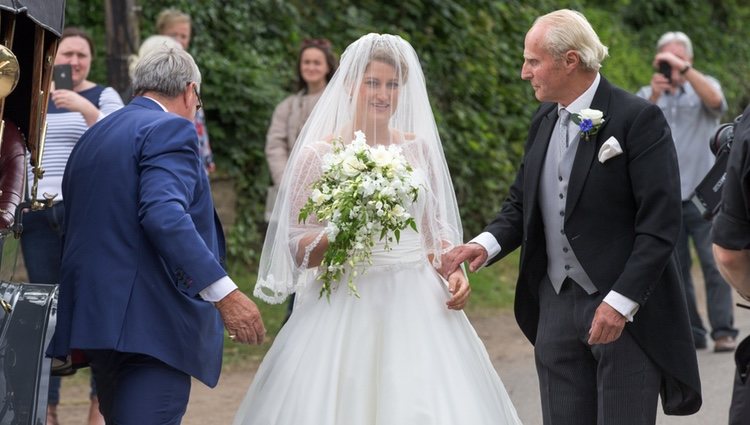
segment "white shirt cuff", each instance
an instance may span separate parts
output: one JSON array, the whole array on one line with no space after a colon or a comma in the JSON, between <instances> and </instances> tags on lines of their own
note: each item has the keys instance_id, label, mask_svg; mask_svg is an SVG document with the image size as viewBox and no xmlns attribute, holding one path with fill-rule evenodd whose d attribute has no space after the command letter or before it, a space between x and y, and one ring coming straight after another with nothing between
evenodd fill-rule
<instances>
[{"instance_id":1,"label":"white shirt cuff","mask_svg":"<svg viewBox=\"0 0 750 425\"><path fill-rule=\"evenodd\" d=\"M205 301L212 302L218 302L231 292L238 288L229 276L224 276L198 293Z\"/></svg>"},{"instance_id":2,"label":"white shirt cuff","mask_svg":"<svg viewBox=\"0 0 750 425\"><path fill-rule=\"evenodd\" d=\"M497 240L491 233L487 232L483 232L468 242L471 243L475 243L480 245L485 248L488 254L487 261L482 265L483 267L493 258L500 253L501 247Z\"/></svg>"},{"instance_id":3,"label":"white shirt cuff","mask_svg":"<svg viewBox=\"0 0 750 425\"><path fill-rule=\"evenodd\" d=\"M629 322L633 322L634 316L639 308L639 304L613 290L611 290L605 297L603 301L607 303L625 317Z\"/></svg>"}]
</instances>

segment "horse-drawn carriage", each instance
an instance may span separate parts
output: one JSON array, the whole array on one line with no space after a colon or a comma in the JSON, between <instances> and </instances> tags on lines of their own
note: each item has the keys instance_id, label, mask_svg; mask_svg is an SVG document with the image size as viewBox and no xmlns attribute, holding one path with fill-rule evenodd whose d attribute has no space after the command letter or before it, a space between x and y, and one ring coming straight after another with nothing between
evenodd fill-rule
<instances>
[{"instance_id":1,"label":"horse-drawn carriage","mask_svg":"<svg viewBox=\"0 0 750 425\"><path fill-rule=\"evenodd\" d=\"M26 188L28 166L37 179L43 175L42 158L48 97L54 59L63 24L64 0L0 0L0 425L40 425L45 423L48 380L51 364L44 356L44 350L54 330L56 314L56 285L12 282L22 233L21 216L24 210L44 208L45 203L24 201L37 198L26 194L36 192L36 184Z\"/></svg>"}]
</instances>

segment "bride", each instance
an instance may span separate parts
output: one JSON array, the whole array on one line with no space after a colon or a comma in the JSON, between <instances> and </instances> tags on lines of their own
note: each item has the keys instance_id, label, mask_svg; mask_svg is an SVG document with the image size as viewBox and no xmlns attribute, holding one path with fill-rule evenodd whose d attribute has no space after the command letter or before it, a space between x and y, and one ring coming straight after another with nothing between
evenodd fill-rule
<instances>
[{"instance_id":1,"label":"bride","mask_svg":"<svg viewBox=\"0 0 750 425\"><path fill-rule=\"evenodd\" d=\"M283 425L517 424L521 423L482 343L462 310L471 289L461 269L444 281L437 272L444 252L463 241L456 201L417 56L409 43L397 36L368 34L351 44L342 55L341 64L306 123L293 150L269 226L262 253L255 295L271 303L281 303L289 293L296 293L296 308L264 359L235 417L234 424ZM320 265L328 245L326 224L309 217L301 224L298 214L311 195L311 185L321 177L323 161L331 151L334 138L350 143L361 130L369 145L397 145L411 166L420 192L408 211L416 221L418 231L402 230L398 243L390 243L388 249L378 240L372 249L371 264L354 264L328 297L321 297ZM348 273L352 273L358 296L347 290Z\"/></svg>"}]
</instances>

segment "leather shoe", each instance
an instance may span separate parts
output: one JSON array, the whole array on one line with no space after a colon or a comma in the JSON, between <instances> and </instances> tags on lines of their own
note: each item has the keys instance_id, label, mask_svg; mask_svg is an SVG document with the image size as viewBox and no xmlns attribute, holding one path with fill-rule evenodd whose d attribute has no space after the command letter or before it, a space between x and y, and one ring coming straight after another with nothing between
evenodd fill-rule
<instances>
[{"instance_id":1,"label":"leather shoe","mask_svg":"<svg viewBox=\"0 0 750 425\"><path fill-rule=\"evenodd\" d=\"M722 336L717 338L714 343L714 352L733 352L736 348L736 341L734 337L728 335Z\"/></svg>"}]
</instances>

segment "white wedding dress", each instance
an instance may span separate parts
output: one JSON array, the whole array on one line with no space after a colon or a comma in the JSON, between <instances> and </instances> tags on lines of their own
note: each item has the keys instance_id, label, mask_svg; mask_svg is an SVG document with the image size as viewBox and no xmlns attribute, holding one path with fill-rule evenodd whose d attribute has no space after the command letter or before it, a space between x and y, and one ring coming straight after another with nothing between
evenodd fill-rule
<instances>
[{"instance_id":1,"label":"white wedding dress","mask_svg":"<svg viewBox=\"0 0 750 425\"><path fill-rule=\"evenodd\" d=\"M316 280L298 292L294 313L278 335L262 363L234 420L235 425L497 425L521 423L482 342L463 311L449 310L444 303L451 297L445 285L420 248L420 235L410 230L403 233L400 242L387 251L377 244L373 252L372 265L355 280L360 298L349 295L345 280L331 295L330 302L318 297L320 285Z\"/></svg>"}]
</instances>

